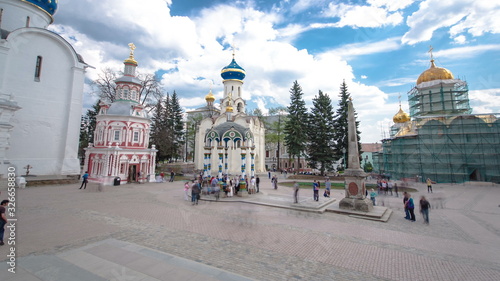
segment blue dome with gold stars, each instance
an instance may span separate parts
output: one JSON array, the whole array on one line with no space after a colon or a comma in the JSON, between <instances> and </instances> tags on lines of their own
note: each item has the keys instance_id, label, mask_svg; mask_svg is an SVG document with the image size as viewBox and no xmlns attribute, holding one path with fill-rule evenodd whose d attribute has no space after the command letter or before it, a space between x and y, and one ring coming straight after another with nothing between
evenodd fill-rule
<instances>
[{"instance_id":1,"label":"blue dome with gold stars","mask_svg":"<svg viewBox=\"0 0 500 281\"><path fill-rule=\"evenodd\" d=\"M58 0L21 0L21 1L30 3L36 6L37 6L46 12L51 16L55 14L56 10L57 10Z\"/></svg>"},{"instance_id":2,"label":"blue dome with gold stars","mask_svg":"<svg viewBox=\"0 0 500 281\"><path fill-rule=\"evenodd\" d=\"M225 80L238 80L242 81L245 78L246 74L245 70L240 66L236 63L235 59L233 58L230 64L222 69L221 72L221 77Z\"/></svg>"}]
</instances>

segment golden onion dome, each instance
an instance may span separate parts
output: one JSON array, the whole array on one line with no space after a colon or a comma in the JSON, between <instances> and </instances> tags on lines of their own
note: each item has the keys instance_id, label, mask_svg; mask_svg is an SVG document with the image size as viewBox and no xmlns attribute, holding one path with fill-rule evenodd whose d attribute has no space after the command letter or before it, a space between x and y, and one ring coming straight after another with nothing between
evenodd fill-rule
<instances>
[{"instance_id":1,"label":"golden onion dome","mask_svg":"<svg viewBox=\"0 0 500 281\"><path fill-rule=\"evenodd\" d=\"M215 101L215 97L212 93L210 89L210 92L205 96L205 100L208 102L211 101L211 102Z\"/></svg>"},{"instance_id":2,"label":"golden onion dome","mask_svg":"<svg viewBox=\"0 0 500 281\"><path fill-rule=\"evenodd\" d=\"M394 123L404 123L410 121L411 119L408 113L404 112L400 105L400 108L397 114L394 115L393 120Z\"/></svg>"},{"instance_id":3,"label":"golden onion dome","mask_svg":"<svg viewBox=\"0 0 500 281\"><path fill-rule=\"evenodd\" d=\"M418 77L417 81L417 85L423 82L426 82L435 80L454 79L452 72L445 68L436 67L434 63L434 59L431 59L431 64L430 68L426 70Z\"/></svg>"},{"instance_id":4,"label":"golden onion dome","mask_svg":"<svg viewBox=\"0 0 500 281\"><path fill-rule=\"evenodd\" d=\"M233 107L231 106L227 106L226 108L226 112L233 112Z\"/></svg>"},{"instance_id":5,"label":"golden onion dome","mask_svg":"<svg viewBox=\"0 0 500 281\"><path fill-rule=\"evenodd\" d=\"M138 64L136 60L135 61L134 57L130 56L132 57L130 57L125 60L124 59L124 63L129 63L137 65Z\"/></svg>"},{"instance_id":6,"label":"golden onion dome","mask_svg":"<svg viewBox=\"0 0 500 281\"><path fill-rule=\"evenodd\" d=\"M130 49L130 53L129 58L128 58L123 62L126 63L130 63L136 65L137 65L137 62L134 57L134 52L136 48L136 47L133 43L129 43L128 45Z\"/></svg>"}]
</instances>

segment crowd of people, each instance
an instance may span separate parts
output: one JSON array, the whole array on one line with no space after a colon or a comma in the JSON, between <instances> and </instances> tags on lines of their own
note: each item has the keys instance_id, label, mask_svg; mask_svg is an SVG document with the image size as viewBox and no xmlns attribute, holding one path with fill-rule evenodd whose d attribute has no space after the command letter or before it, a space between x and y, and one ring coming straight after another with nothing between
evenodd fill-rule
<instances>
[{"instance_id":1,"label":"crowd of people","mask_svg":"<svg viewBox=\"0 0 500 281\"><path fill-rule=\"evenodd\" d=\"M230 177L226 174L222 178L212 177L204 177L201 174L190 182L185 182L184 187L184 199L187 201L191 200L193 205L197 205L201 194L211 195L213 194L218 201L221 192L223 192L223 197L229 197L238 196L239 193L244 192L251 194L260 193L260 179L258 175L249 177L245 176ZM387 179L379 179L377 182L377 192L373 188L365 194L372 200L373 206L377 205L376 197L379 195L387 195L399 197L398 184ZM403 194L403 202L405 214L405 219L412 221L416 221L415 214L415 203L410 193L405 191ZM419 204L424 223L429 224L429 211L431 206L425 196L421 196ZM320 196L321 182L315 179L312 184L313 198L314 201L319 201ZM299 203L299 195L300 185L298 181L293 181L293 197L294 203ZM331 180L327 177L324 182L324 189L323 196L330 199L331 191ZM278 189L278 176L269 174L272 189ZM428 182L428 192L432 192L432 188Z\"/></svg>"},{"instance_id":2,"label":"crowd of people","mask_svg":"<svg viewBox=\"0 0 500 281\"><path fill-rule=\"evenodd\" d=\"M185 200L189 202L189 191L191 188L191 200L193 205L197 205L200 198L200 194L210 195L214 195L217 201L220 197L221 190L224 194L224 197L229 197L238 196L239 193L246 192L250 194L260 193L260 179L258 175L249 177L247 176L241 176L229 177L227 174L220 178L214 176L210 177L205 177L201 174L190 182L185 182L184 191ZM276 181L276 189L277 187L277 179Z\"/></svg>"}]
</instances>

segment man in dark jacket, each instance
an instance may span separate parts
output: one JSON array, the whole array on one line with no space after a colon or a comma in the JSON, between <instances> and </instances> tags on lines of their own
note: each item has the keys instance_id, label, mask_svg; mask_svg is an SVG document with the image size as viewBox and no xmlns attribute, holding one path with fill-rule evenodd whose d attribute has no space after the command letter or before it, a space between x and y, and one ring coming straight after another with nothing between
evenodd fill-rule
<instances>
[{"instance_id":1,"label":"man in dark jacket","mask_svg":"<svg viewBox=\"0 0 500 281\"><path fill-rule=\"evenodd\" d=\"M192 193L192 205L198 205L198 202L200 194L200 186L197 180L193 180L193 183L191 187Z\"/></svg>"}]
</instances>

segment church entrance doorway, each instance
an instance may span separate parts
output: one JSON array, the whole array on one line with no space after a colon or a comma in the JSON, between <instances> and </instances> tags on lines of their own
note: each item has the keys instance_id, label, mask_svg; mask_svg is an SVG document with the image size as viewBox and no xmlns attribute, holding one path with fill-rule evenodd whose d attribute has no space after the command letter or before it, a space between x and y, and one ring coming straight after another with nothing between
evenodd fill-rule
<instances>
[{"instance_id":1,"label":"church entrance doorway","mask_svg":"<svg viewBox=\"0 0 500 281\"><path fill-rule=\"evenodd\" d=\"M469 176L469 181L481 181L481 175L478 169L474 169L472 173Z\"/></svg>"},{"instance_id":2,"label":"church entrance doorway","mask_svg":"<svg viewBox=\"0 0 500 281\"><path fill-rule=\"evenodd\" d=\"M130 165L129 167L129 171L127 179L128 183L137 182L137 174L138 168L137 170L138 165L136 164L134 165Z\"/></svg>"}]
</instances>

